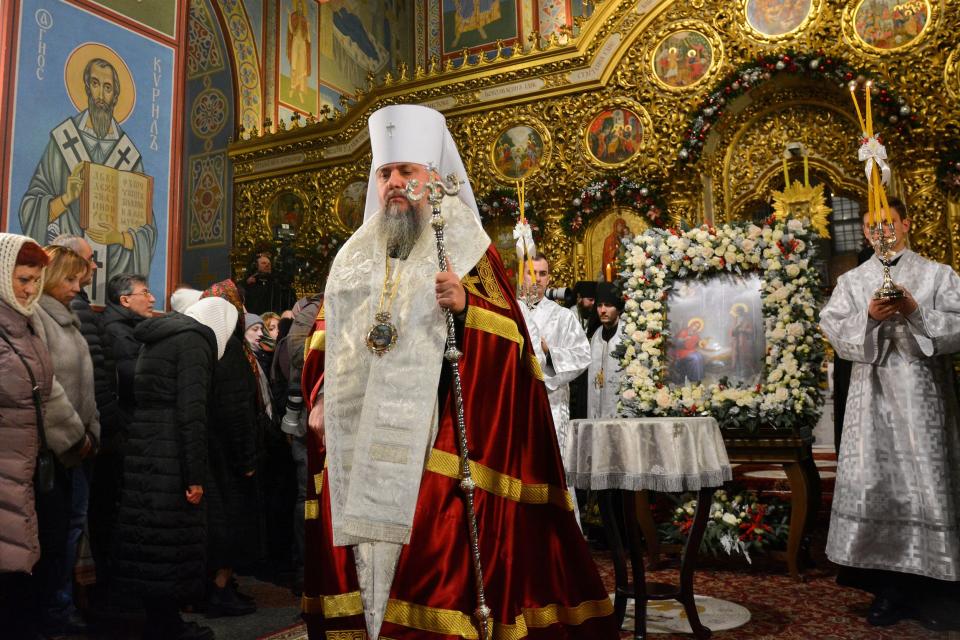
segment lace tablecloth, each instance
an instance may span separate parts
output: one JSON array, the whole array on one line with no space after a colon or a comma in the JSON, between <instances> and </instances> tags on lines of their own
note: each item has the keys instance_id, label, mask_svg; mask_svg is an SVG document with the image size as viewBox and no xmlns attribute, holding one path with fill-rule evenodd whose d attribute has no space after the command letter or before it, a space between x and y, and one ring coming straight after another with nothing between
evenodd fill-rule
<instances>
[{"instance_id":1,"label":"lace tablecloth","mask_svg":"<svg viewBox=\"0 0 960 640\"><path fill-rule=\"evenodd\" d=\"M715 419L708 417L674 418L575 420L571 422L564 453L568 484L577 488L598 490L617 489L634 491L647 490L670 492L696 491L702 488L717 487L732 479L732 471L719 427Z\"/></svg>"}]
</instances>

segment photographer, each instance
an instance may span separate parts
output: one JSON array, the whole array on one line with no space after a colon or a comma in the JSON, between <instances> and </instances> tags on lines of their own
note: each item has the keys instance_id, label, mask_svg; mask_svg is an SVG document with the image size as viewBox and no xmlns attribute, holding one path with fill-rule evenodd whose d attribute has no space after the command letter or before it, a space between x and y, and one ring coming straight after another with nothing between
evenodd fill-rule
<instances>
[{"instance_id":1,"label":"photographer","mask_svg":"<svg viewBox=\"0 0 960 640\"><path fill-rule=\"evenodd\" d=\"M266 253L261 253L257 257L244 281L244 298L246 309L250 312L258 315L271 311L279 311L287 308L288 304L289 293L285 283L274 273L272 261L270 255Z\"/></svg>"}]
</instances>

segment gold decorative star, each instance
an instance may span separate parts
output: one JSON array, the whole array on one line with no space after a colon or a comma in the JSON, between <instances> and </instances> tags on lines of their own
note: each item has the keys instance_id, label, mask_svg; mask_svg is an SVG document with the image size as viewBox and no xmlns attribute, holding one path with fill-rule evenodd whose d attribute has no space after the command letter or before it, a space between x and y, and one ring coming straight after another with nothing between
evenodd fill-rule
<instances>
[{"instance_id":1,"label":"gold decorative star","mask_svg":"<svg viewBox=\"0 0 960 640\"><path fill-rule=\"evenodd\" d=\"M823 184L812 186L806 186L799 181L795 181L782 191L773 191L774 216L779 220L787 218L808 218L811 225L822 238L829 238L828 219L831 209L826 203Z\"/></svg>"}]
</instances>

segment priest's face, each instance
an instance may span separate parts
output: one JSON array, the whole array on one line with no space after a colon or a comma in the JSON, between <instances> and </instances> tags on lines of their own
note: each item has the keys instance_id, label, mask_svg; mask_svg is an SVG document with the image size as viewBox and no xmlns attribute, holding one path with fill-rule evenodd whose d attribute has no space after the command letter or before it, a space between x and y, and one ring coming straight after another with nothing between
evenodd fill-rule
<instances>
[{"instance_id":1,"label":"priest's face","mask_svg":"<svg viewBox=\"0 0 960 640\"><path fill-rule=\"evenodd\" d=\"M906 246L910 224L910 219L902 219L899 211L894 206L880 211L880 217L883 222L882 227L883 234L886 236L892 233L896 236L897 241L893 248L893 252L897 253L903 250ZM877 230L877 224L870 224L869 214L864 214L863 219L863 232L869 246L872 245L873 237ZM891 222L887 222L888 211Z\"/></svg>"},{"instance_id":2,"label":"priest's face","mask_svg":"<svg viewBox=\"0 0 960 640\"><path fill-rule=\"evenodd\" d=\"M429 174L425 166L414 163L392 163L380 167L376 173L378 193L384 216L384 231L386 235L388 249L392 257L405 259L416 242L423 228L427 209L427 200L412 201L407 197L406 188L409 181L415 178L421 187L429 180Z\"/></svg>"},{"instance_id":3,"label":"priest's face","mask_svg":"<svg viewBox=\"0 0 960 640\"><path fill-rule=\"evenodd\" d=\"M419 183L418 193L422 191L423 186L429 181L429 174L427 168L423 165L415 163L392 163L381 166L376 173L377 185L381 208L386 208L393 205L413 211L415 207L407 197L405 190L409 180L414 179Z\"/></svg>"},{"instance_id":4,"label":"priest's face","mask_svg":"<svg viewBox=\"0 0 960 640\"><path fill-rule=\"evenodd\" d=\"M549 265L546 259L537 259L532 261L533 268L534 282L536 284L535 295L537 301L543 298L546 290L549 287L550 277ZM531 282L530 267L525 265L523 275L523 282L525 287L529 288Z\"/></svg>"},{"instance_id":5,"label":"priest's face","mask_svg":"<svg viewBox=\"0 0 960 640\"><path fill-rule=\"evenodd\" d=\"M607 327L613 326L617 324L619 317L619 309L615 306L606 302L599 302L596 306L601 323Z\"/></svg>"}]
</instances>

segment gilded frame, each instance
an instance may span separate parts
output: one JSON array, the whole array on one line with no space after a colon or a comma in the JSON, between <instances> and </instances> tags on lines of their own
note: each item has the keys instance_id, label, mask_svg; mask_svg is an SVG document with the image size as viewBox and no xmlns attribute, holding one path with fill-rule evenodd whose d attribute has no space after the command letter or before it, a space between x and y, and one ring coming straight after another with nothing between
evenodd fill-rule
<instances>
[{"instance_id":1,"label":"gilded frame","mask_svg":"<svg viewBox=\"0 0 960 640\"><path fill-rule=\"evenodd\" d=\"M650 77L660 88L673 93L683 93L691 91L710 81L717 73L725 59L724 49L722 40L715 30L703 21L690 19L670 23L661 29L651 41L656 44L647 46L644 56L647 61L646 68ZM665 82L658 73L656 67L656 56L662 44L670 37L684 31L697 33L703 37L711 47L711 58L707 70L697 79L688 85L676 86Z\"/></svg>"},{"instance_id":2,"label":"gilded frame","mask_svg":"<svg viewBox=\"0 0 960 640\"><path fill-rule=\"evenodd\" d=\"M333 217L337 223L346 233L351 234L363 223L363 210L365 207L365 202L361 205L360 220L360 224L355 228L351 227L346 220L342 219L340 209L346 195L346 190L351 186L357 183L362 183L365 191L370 180L357 174L351 174L337 186L335 191L336 195L334 202L333 213Z\"/></svg>"},{"instance_id":3,"label":"gilded frame","mask_svg":"<svg viewBox=\"0 0 960 640\"><path fill-rule=\"evenodd\" d=\"M522 179L528 179L550 165L552 150L552 138L548 128L538 119L525 115L521 115L509 119L508 124L497 129L488 146L488 160L494 173L499 180L508 184L513 184ZM497 162L497 145L503 135L510 130L523 125L534 131L539 135L542 145L542 151L535 166L530 168L521 176L512 176L501 170Z\"/></svg>"},{"instance_id":4,"label":"gilded frame","mask_svg":"<svg viewBox=\"0 0 960 640\"><path fill-rule=\"evenodd\" d=\"M266 205L262 211L261 223L267 231L272 243L274 236L274 228L272 224L272 217L274 206L279 204L279 199L285 195L292 194L298 198L302 206L301 218L296 230L297 236L299 236L301 231L305 228L309 217L311 199L303 189L296 186L291 185L284 186L274 191L266 201Z\"/></svg>"},{"instance_id":5,"label":"gilded frame","mask_svg":"<svg viewBox=\"0 0 960 640\"><path fill-rule=\"evenodd\" d=\"M622 97L606 101L599 107L589 112L587 117L583 119L581 127L581 141L585 155L592 164L605 169L612 169L622 167L630 163L644 150L648 148L648 142L652 136L652 120L644 107L634 100ZM591 126L602 113L614 109L621 109L629 111L635 115L640 124L642 131L642 136L638 147L629 156L622 160L614 162L607 162L596 156L590 146L590 132Z\"/></svg>"},{"instance_id":6,"label":"gilded frame","mask_svg":"<svg viewBox=\"0 0 960 640\"><path fill-rule=\"evenodd\" d=\"M738 0L738 14L737 21L741 31L754 40L765 43L775 43L794 38L806 30L818 19L821 10L822 0L809 0L808 12L801 22L789 30L779 34L768 34L761 31L756 26L752 24L748 16L749 4L755 0Z\"/></svg>"},{"instance_id":7,"label":"gilded frame","mask_svg":"<svg viewBox=\"0 0 960 640\"><path fill-rule=\"evenodd\" d=\"M867 0L852 0L844 6L841 23L844 40L854 48L864 53L877 56L884 56L900 54L904 51L916 48L926 40L930 33L936 31L940 17L941 9L939 1L923 0L915 0L924 4L927 10L927 20L919 34L910 41L903 45L887 49L878 47L865 41L857 31L855 22L858 11Z\"/></svg>"}]
</instances>

